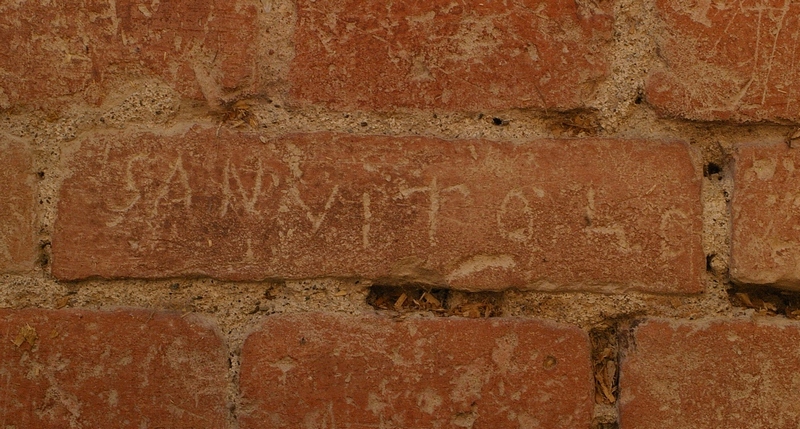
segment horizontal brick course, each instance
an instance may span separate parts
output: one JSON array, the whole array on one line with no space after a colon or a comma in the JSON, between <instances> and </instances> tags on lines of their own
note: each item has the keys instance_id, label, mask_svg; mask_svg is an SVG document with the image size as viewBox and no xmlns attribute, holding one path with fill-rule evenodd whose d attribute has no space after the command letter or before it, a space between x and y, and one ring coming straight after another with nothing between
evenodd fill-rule
<instances>
[{"instance_id":1,"label":"horizontal brick course","mask_svg":"<svg viewBox=\"0 0 800 429\"><path fill-rule=\"evenodd\" d=\"M47 427L109 427L120 428L196 427L227 428L225 395L227 386L227 366L224 346L213 330L172 313L138 310L99 311L27 309L23 310L0 310L0 424L18 429L37 429Z\"/></svg>"},{"instance_id":2,"label":"horizontal brick course","mask_svg":"<svg viewBox=\"0 0 800 429\"><path fill-rule=\"evenodd\" d=\"M63 101L64 105L81 99L98 104L120 81L143 78L163 80L184 96L199 99L208 98L212 100L228 91L245 88L256 81L255 42L257 31L258 1L220 1L140 3L129 0L119 0L112 2L88 2L84 0L68 0L59 2L7 2L0 7L0 40L4 41L0 54L0 109L18 105L53 108L60 105L61 97L77 95L77 99Z\"/></svg>"},{"instance_id":3,"label":"horizontal brick course","mask_svg":"<svg viewBox=\"0 0 800 429\"><path fill-rule=\"evenodd\" d=\"M588 428L591 420L593 391L588 336L579 329L540 321L515 319L476 320L449 318L395 320L373 316L327 315L308 313L268 317L258 331L249 336L243 348L240 380L243 404L239 419L241 428L355 427Z\"/></svg>"},{"instance_id":4,"label":"horizontal brick course","mask_svg":"<svg viewBox=\"0 0 800 429\"><path fill-rule=\"evenodd\" d=\"M34 268L37 252L35 201L36 195L36 176L34 172L32 154L26 144L10 139L0 134L0 273L29 271Z\"/></svg>"},{"instance_id":5,"label":"horizontal brick course","mask_svg":"<svg viewBox=\"0 0 800 429\"><path fill-rule=\"evenodd\" d=\"M700 216L699 181L685 144L612 140L540 140L521 145L483 141L446 141L430 138L403 138L325 134L290 135L263 142L252 134L197 128L168 137L151 134L108 134L85 140L62 188L53 240L53 274L62 279L101 277L160 277L202 275L231 280L248 280L268 278L362 277L383 281L415 281L475 290L515 287L551 290L694 292L701 290L700 277L704 261L700 246Z\"/></svg>"},{"instance_id":6,"label":"horizontal brick course","mask_svg":"<svg viewBox=\"0 0 800 429\"><path fill-rule=\"evenodd\" d=\"M765 2L745 1L726 5L709 2L678 2L670 0L657 0L657 10L663 21L663 28L658 37L659 52L664 64L652 69L646 85L647 100L663 114L697 120L774 121L800 121L800 101L797 96L800 86L800 81L795 63L800 21L800 4L774 1Z\"/></svg>"},{"instance_id":7,"label":"horizontal brick course","mask_svg":"<svg viewBox=\"0 0 800 429\"><path fill-rule=\"evenodd\" d=\"M298 15L295 36L296 54L290 70L291 94L299 103L322 103L333 107L390 110L400 107L470 110L509 108L575 109L592 105L596 88L609 72L607 53L612 34L612 2L576 2L571 0L521 1L510 4L475 0L452 2L448 0L394 3L353 0L300 0L297 7Z\"/></svg>"},{"instance_id":8,"label":"horizontal brick course","mask_svg":"<svg viewBox=\"0 0 800 429\"><path fill-rule=\"evenodd\" d=\"M797 227L800 222L800 202L797 192L800 187L800 171L795 171L800 165L800 156L797 149L790 149L785 143L767 145L745 145L737 148L734 166L734 189L732 205L733 228L731 276L736 282L754 284L772 284L795 288L800 287L800 231Z\"/></svg>"},{"instance_id":9,"label":"horizontal brick course","mask_svg":"<svg viewBox=\"0 0 800 429\"><path fill-rule=\"evenodd\" d=\"M772 429L795 428L800 420L800 404L797 400L797 392L800 387L800 352L797 345L800 341L800 324L778 319L755 322L742 320L730 321L719 320L690 322L650 321L636 328L633 348L622 362L620 380L620 427L625 429L688 428L735 428Z\"/></svg>"}]
</instances>

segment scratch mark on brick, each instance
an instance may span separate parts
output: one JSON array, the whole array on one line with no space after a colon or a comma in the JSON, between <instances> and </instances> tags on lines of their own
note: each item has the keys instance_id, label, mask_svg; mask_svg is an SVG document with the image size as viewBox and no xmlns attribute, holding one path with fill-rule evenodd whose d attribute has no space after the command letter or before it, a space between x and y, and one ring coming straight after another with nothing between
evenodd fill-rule
<instances>
[{"instance_id":1,"label":"scratch mark on brick","mask_svg":"<svg viewBox=\"0 0 800 429\"><path fill-rule=\"evenodd\" d=\"M166 201L175 203L182 201L186 209L191 208L192 196L192 190L189 183L188 174L183 165L182 157L180 154L172 166L169 174L164 181L158 192L153 204L153 208L152 215L157 217L159 204L162 200L166 199L170 191L173 180L178 176L179 183L183 187L185 192L182 197Z\"/></svg>"},{"instance_id":2,"label":"scratch mark on brick","mask_svg":"<svg viewBox=\"0 0 800 429\"><path fill-rule=\"evenodd\" d=\"M311 222L312 226L311 235L316 234L320 228L328 212L332 206L339 191L339 185L334 186L329 195L321 212L315 214L307 204L301 198L299 190L295 184L289 191L294 200L302 209L306 211L306 218Z\"/></svg>"},{"instance_id":3,"label":"scratch mark on brick","mask_svg":"<svg viewBox=\"0 0 800 429\"><path fill-rule=\"evenodd\" d=\"M252 191L249 197L238 170L235 165L234 166L229 158L226 163L223 171L222 190L223 198L220 217L225 217L229 206L232 206L233 193L230 186L231 177L235 182L240 195L243 207L246 213L253 215L259 214L255 207L262 192L262 184L264 173L264 169L260 159L257 160L257 168ZM272 181L270 185L270 190L276 185L277 177L273 175Z\"/></svg>"},{"instance_id":4,"label":"scratch mark on brick","mask_svg":"<svg viewBox=\"0 0 800 429\"><path fill-rule=\"evenodd\" d=\"M362 199L363 215L364 223L362 226L362 245L363 249L369 248L369 235L371 226L370 223L372 216L370 208L371 201L369 192L364 192L362 195Z\"/></svg>"},{"instance_id":5,"label":"scratch mark on brick","mask_svg":"<svg viewBox=\"0 0 800 429\"><path fill-rule=\"evenodd\" d=\"M766 74L764 81L764 89L762 95L761 102L762 106L765 102L768 89L768 84L778 42L786 17L791 6L791 0L785 0L784 3L781 16L777 26L767 67Z\"/></svg>"}]
</instances>

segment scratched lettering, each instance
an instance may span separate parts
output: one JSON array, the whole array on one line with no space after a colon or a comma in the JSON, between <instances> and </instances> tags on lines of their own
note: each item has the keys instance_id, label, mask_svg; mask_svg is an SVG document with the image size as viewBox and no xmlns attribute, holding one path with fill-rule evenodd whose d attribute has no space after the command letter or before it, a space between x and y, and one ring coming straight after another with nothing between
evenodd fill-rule
<instances>
[{"instance_id":1,"label":"scratched lettering","mask_svg":"<svg viewBox=\"0 0 800 429\"><path fill-rule=\"evenodd\" d=\"M334 185L325 201L322 209L316 212L306 204L300 194L300 190L296 186L290 187L289 192L295 204L296 204L303 210L305 217L310 223L312 235L317 233L331 208L337 195L339 189L339 185Z\"/></svg>"},{"instance_id":2,"label":"scratched lettering","mask_svg":"<svg viewBox=\"0 0 800 429\"><path fill-rule=\"evenodd\" d=\"M243 182L242 175L239 168L229 159L227 159L223 170L221 191L222 195L222 200L220 212L220 217L225 217L229 209L234 209L237 201L246 214L259 216L263 215L256 208L259 198L263 198L271 194L275 187L280 184L280 177L274 173L265 178L270 182L264 190L265 171L261 159L255 161L254 176L252 188L249 191L247 185Z\"/></svg>"},{"instance_id":3,"label":"scratched lettering","mask_svg":"<svg viewBox=\"0 0 800 429\"><path fill-rule=\"evenodd\" d=\"M157 215L159 204L163 201L170 203L182 203L187 210L191 206L192 190L189 184L188 175L183 165L182 155L178 157L172 165L168 175L164 180L158 190L157 195L153 203L153 216ZM170 194L177 194L171 198ZM172 192L175 187L179 188Z\"/></svg>"},{"instance_id":4,"label":"scratched lettering","mask_svg":"<svg viewBox=\"0 0 800 429\"><path fill-rule=\"evenodd\" d=\"M501 203L497 212L497 221L498 227L502 236L512 241L527 243L532 239L534 231L534 218L530 202L520 189L513 189L506 194ZM510 214L510 207L515 205L518 206L514 214ZM510 226L514 223L514 227Z\"/></svg>"},{"instance_id":5,"label":"scratched lettering","mask_svg":"<svg viewBox=\"0 0 800 429\"><path fill-rule=\"evenodd\" d=\"M427 195L429 203L428 212L428 238L431 246L436 246L436 235L439 219L439 212L442 204L446 198L445 194L453 192L458 192L464 197L469 196L469 189L462 184L440 188L436 177L433 177L428 186L405 189L400 190L400 194L404 199L416 193L422 193Z\"/></svg>"},{"instance_id":6,"label":"scratched lettering","mask_svg":"<svg viewBox=\"0 0 800 429\"><path fill-rule=\"evenodd\" d=\"M523 146L489 142L458 143L426 138L359 137L331 134L293 135L262 142L259 136L195 128L185 136L141 137L137 144L88 141L74 165L77 173L65 182L57 229L63 243L54 260L54 271L63 279L99 274L106 277L140 275L142 269L156 277L190 273L235 280L329 276L364 277L482 289L511 287L613 290L619 288L695 290L700 283L693 276L701 271L691 262L700 254L699 239L698 181L684 145L638 142L599 141L572 145L545 141ZM658 153L667 163L650 156L636 156L641 147ZM72 237L80 237L97 245L90 250ZM658 175L647 174L654 169L673 171ZM599 261L626 261L617 267ZM650 267L631 274L630 266Z\"/></svg>"}]
</instances>

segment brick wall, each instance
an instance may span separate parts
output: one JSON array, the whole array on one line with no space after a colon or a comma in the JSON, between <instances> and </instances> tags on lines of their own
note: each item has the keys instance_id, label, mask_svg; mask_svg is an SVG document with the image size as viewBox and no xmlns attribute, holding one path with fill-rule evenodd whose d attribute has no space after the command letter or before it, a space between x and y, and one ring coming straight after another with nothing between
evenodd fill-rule
<instances>
[{"instance_id":1,"label":"brick wall","mask_svg":"<svg viewBox=\"0 0 800 429\"><path fill-rule=\"evenodd\" d=\"M179 428L717 428L795 428L800 420L800 351L800 161L796 146L800 109L795 62L800 26L800 6L789 2L683 2L663 0L453 0L441 1L269 0L68 2L0 2L0 321L0 429L56 427Z\"/></svg>"}]
</instances>

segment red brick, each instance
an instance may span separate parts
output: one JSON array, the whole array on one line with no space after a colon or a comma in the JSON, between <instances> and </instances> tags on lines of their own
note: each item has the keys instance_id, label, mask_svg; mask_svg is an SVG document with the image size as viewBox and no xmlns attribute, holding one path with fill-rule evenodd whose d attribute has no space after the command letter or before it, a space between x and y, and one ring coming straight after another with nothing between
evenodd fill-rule
<instances>
[{"instance_id":1,"label":"red brick","mask_svg":"<svg viewBox=\"0 0 800 429\"><path fill-rule=\"evenodd\" d=\"M699 181L685 144L611 140L540 140L521 145L483 141L445 141L436 139L322 134L288 135L262 144L257 135L204 129L196 128L179 135L109 134L84 141L79 155L69 166L74 175L63 184L53 242L53 272L58 278L208 276L230 280L250 280L268 278L361 277L384 281L410 280L477 290L511 287L558 290L700 292L700 274L705 265L701 250Z\"/></svg>"},{"instance_id":2,"label":"red brick","mask_svg":"<svg viewBox=\"0 0 800 429\"><path fill-rule=\"evenodd\" d=\"M593 384L588 336L579 329L534 320L506 319L413 318L399 321L373 316L328 315L312 313L269 317L259 331L249 336L243 347L240 384L244 411L238 419L242 428L355 427L421 428L426 427L520 428L589 428L593 406Z\"/></svg>"},{"instance_id":3,"label":"red brick","mask_svg":"<svg viewBox=\"0 0 800 429\"><path fill-rule=\"evenodd\" d=\"M752 0L724 3L706 2L678 2L670 0L657 0L657 9L664 25L658 40L659 52L664 64L653 69L646 84L647 99L663 114L698 120L773 121L800 121L800 104L796 94L800 91L800 81L795 61L800 25L800 4L775 0L760 1Z\"/></svg>"},{"instance_id":4,"label":"red brick","mask_svg":"<svg viewBox=\"0 0 800 429\"><path fill-rule=\"evenodd\" d=\"M397 107L461 109L472 110L504 108L537 108L565 110L584 107L593 103L596 86L605 79L609 71L606 53L612 34L612 2L577 2L569 0L498 2L475 0L455 2L448 0L389 3L372 0L299 0L297 9L298 17L295 35L296 55L290 70L291 94L300 103L320 103L336 107L390 110Z\"/></svg>"},{"instance_id":5,"label":"red brick","mask_svg":"<svg viewBox=\"0 0 800 429\"><path fill-rule=\"evenodd\" d=\"M32 155L25 144L0 137L0 197L0 272L21 272L33 269L36 256L36 238L35 215L36 180L32 164Z\"/></svg>"},{"instance_id":6,"label":"red brick","mask_svg":"<svg viewBox=\"0 0 800 429\"><path fill-rule=\"evenodd\" d=\"M635 347L622 362L620 378L620 427L628 429L666 428L740 428L769 429L796 428L800 417L800 404L797 400L797 393L800 388L800 350L797 346L800 341L800 324L774 319L755 323L745 320L685 322L651 321L637 328L635 334Z\"/></svg>"},{"instance_id":7,"label":"red brick","mask_svg":"<svg viewBox=\"0 0 800 429\"><path fill-rule=\"evenodd\" d=\"M139 2L128 0L97 2L82 0L67 0L58 2L6 2L0 9L0 40L4 41L0 54L0 109L16 105L49 106L62 97L74 95L97 104L121 80L137 78L155 78L168 83L182 95L196 99L213 98L224 92L247 87L255 78L254 44L258 2L249 0L237 2L218 0L194 2L171 1L165 2Z\"/></svg>"},{"instance_id":8,"label":"red brick","mask_svg":"<svg viewBox=\"0 0 800 429\"><path fill-rule=\"evenodd\" d=\"M226 427L226 384L228 368L223 344L212 329L186 320L177 314L148 311L120 310L112 312L28 309L24 310L0 310L0 420L0 425L21 429L75 427L153 428Z\"/></svg>"},{"instance_id":9,"label":"red brick","mask_svg":"<svg viewBox=\"0 0 800 429\"><path fill-rule=\"evenodd\" d=\"M781 143L772 145L747 145L739 147L735 155L734 170L734 189L732 205L733 228L731 276L735 282L754 284L775 284L786 287L800 287L800 231L797 227L800 222L800 200L796 191L800 186L800 171L795 171L800 165L800 156L797 151Z\"/></svg>"}]
</instances>

